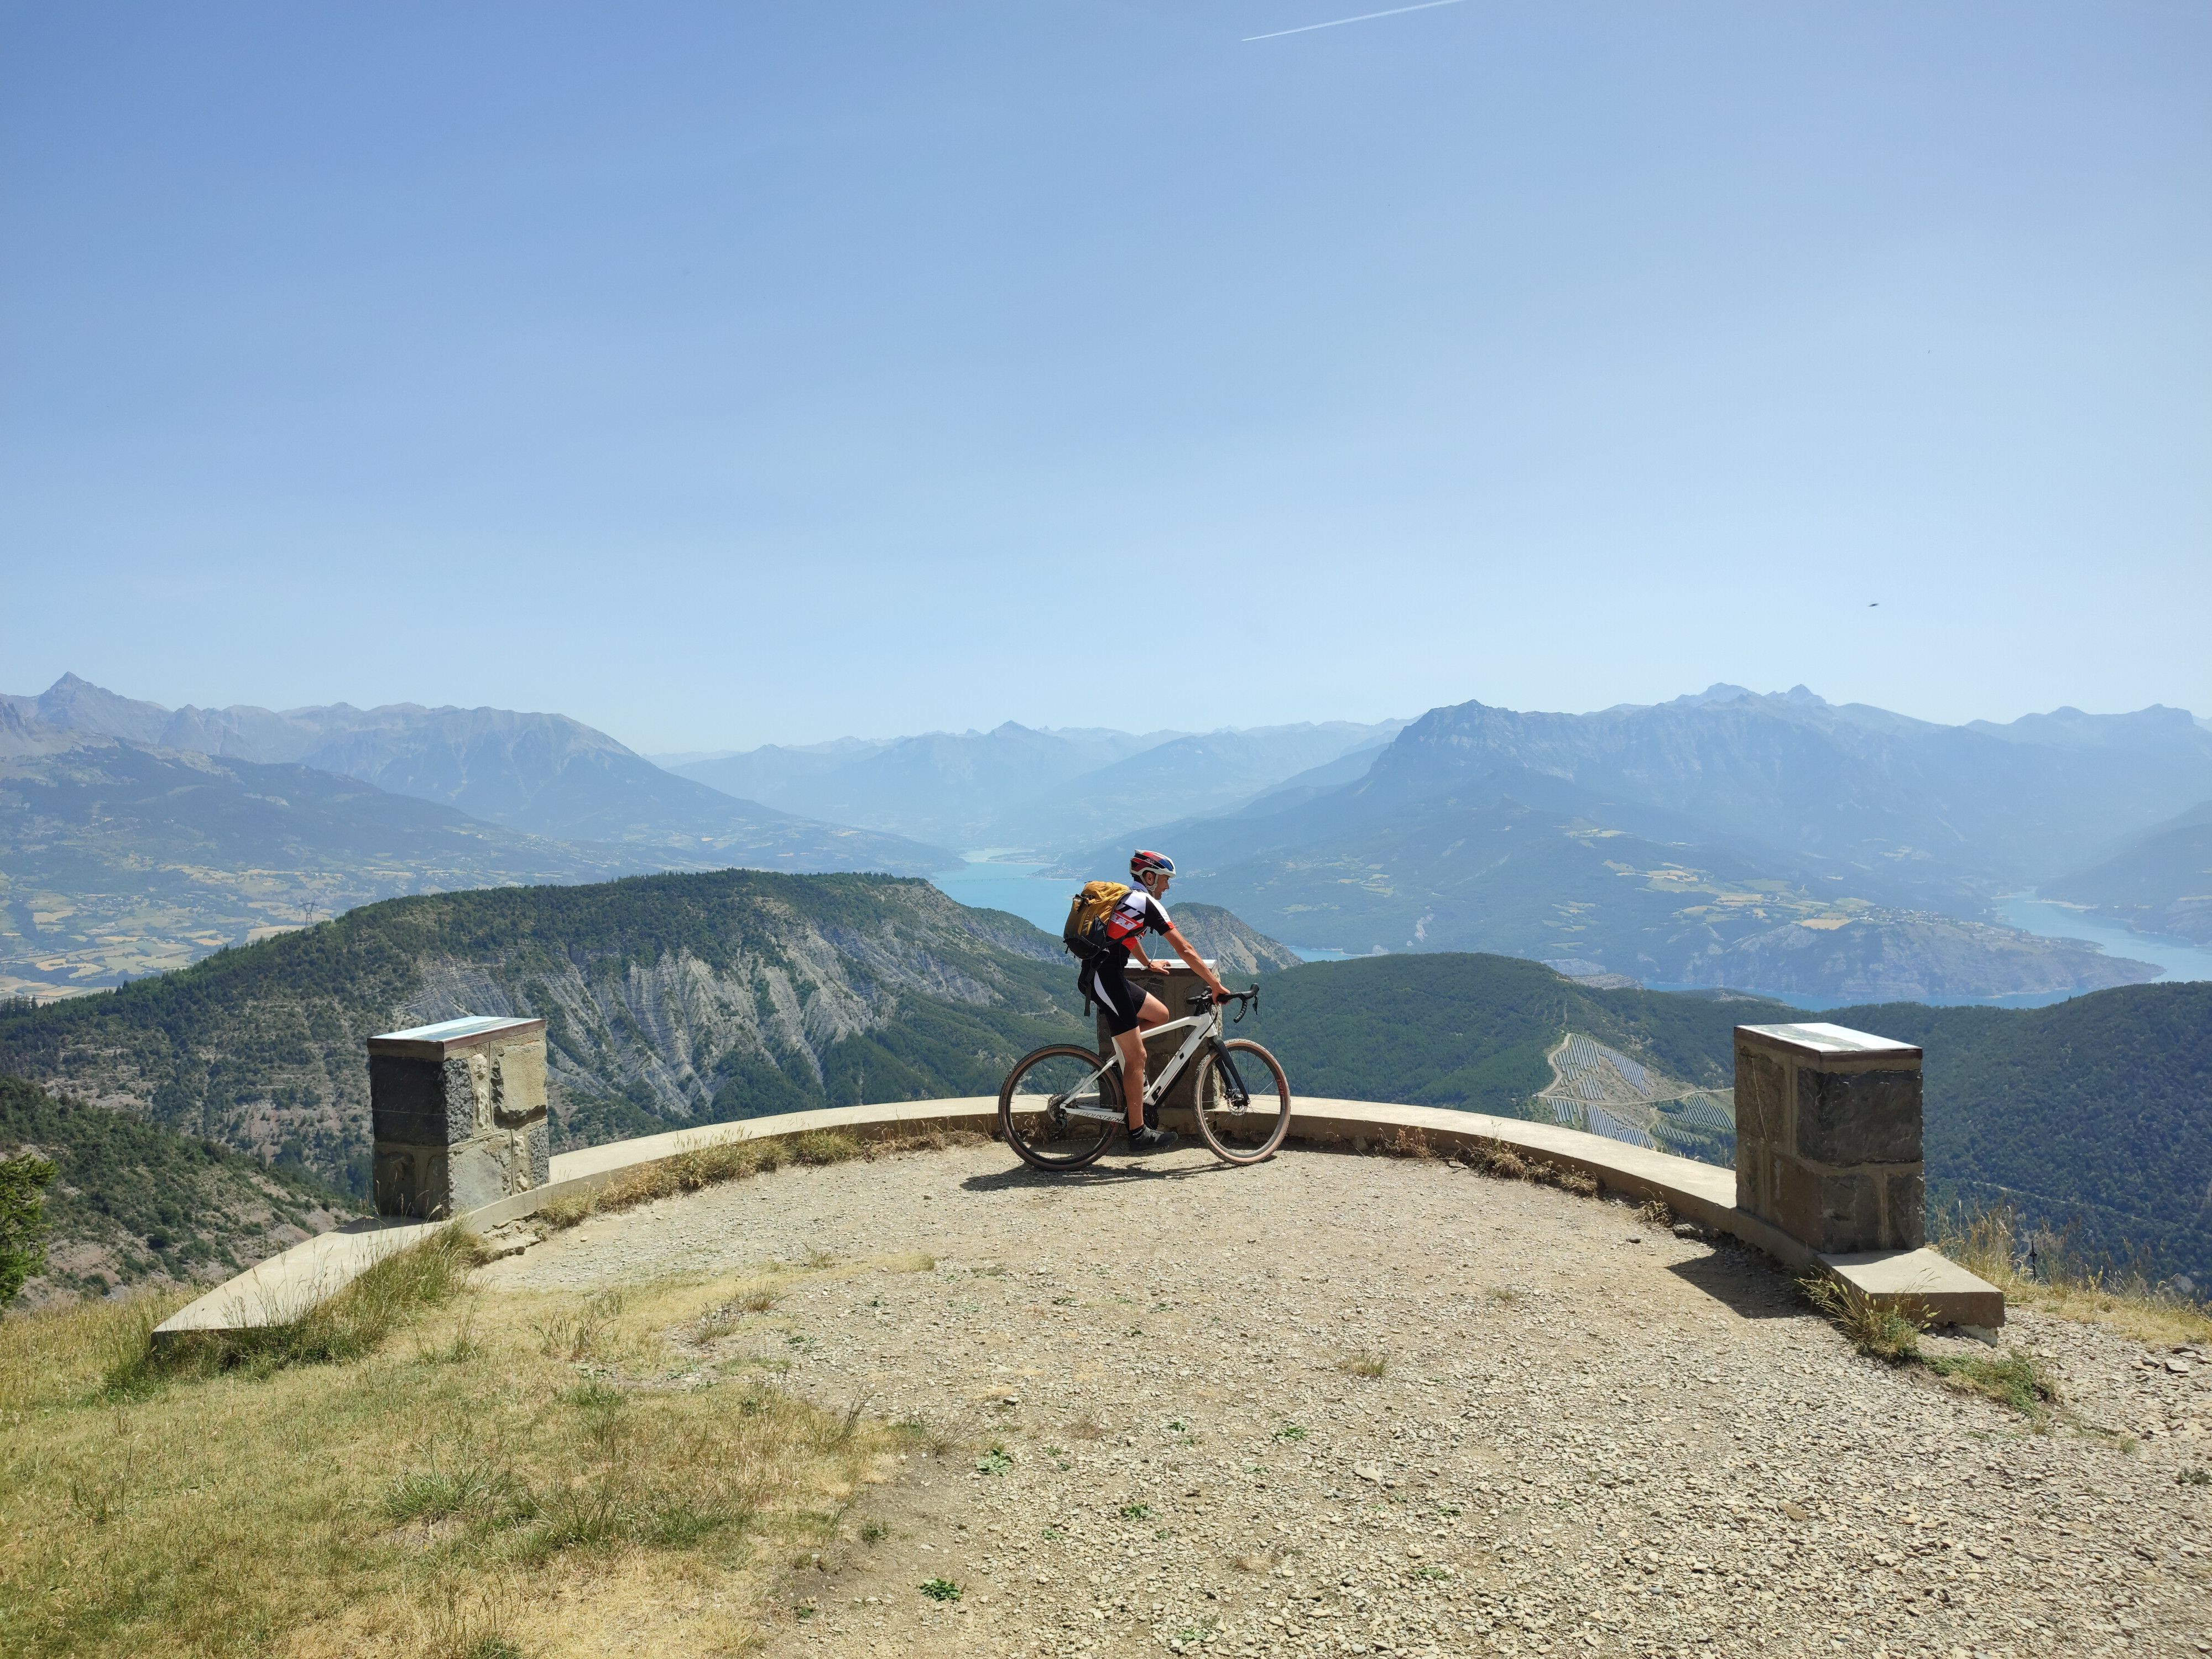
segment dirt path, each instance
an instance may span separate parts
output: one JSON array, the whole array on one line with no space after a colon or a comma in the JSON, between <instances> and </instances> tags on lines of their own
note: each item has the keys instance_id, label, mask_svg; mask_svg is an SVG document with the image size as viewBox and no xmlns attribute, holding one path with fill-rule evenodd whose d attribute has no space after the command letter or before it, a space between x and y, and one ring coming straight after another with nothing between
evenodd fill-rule
<instances>
[{"instance_id":1,"label":"dirt path","mask_svg":"<svg viewBox=\"0 0 2212 1659\"><path fill-rule=\"evenodd\" d=\"M812 1256L825 1270L700 1354L673 1349L672 1375L787 1362L787 1384L822 1403L921 1424L911 1449L863 1493L817 1570L795 1571L770 1624L770 1656L1188 1653L1984 1655L2212 1652L2212 1490L2177 1478L2212 1465L2212 1364L2143 1351L2105 1331L2025 1316L2005 1334L2055 1366L2087 1422L2151 1439L2033 1433L2008 1409L1856 1356L1761 1257L1655 1230L1624 1206L1491 1179L1443 1164L1296 1150L1258 1169L1225 1170L1196 1152L1046 1180L989 1146L764 1176L591 1223L484 1271L488 1288L578 1288ZM934 1271L836 1268L919 1250ZM957 1602L923 1595L930 1580L957 1583Z\"/></svg>"}]
</instances>

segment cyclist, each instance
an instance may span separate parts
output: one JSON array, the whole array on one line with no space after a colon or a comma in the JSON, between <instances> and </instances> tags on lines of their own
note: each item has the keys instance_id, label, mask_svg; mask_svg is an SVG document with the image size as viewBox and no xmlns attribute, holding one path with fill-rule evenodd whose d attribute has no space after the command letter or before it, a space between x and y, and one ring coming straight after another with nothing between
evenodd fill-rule
<instances>
[{"instance_id":1,"label":"cyclist","mask_svg":"<svg viewBox=\"0 0 2212 1659\"><path fill-rule=\"evenodd\" d=\"M1139 848L1129 861L1133 885L1107 918L1105 948L1085 964L1078 980L1081 992L1102 1008L1123 1061L1129 1150L1133 1152L1154 1152L1174 1147L1180 1137L1146 1125L1144 1111L1146 1060L1143 1032L1167 1022L1170 1014L1158 998L1129 985L1124 973L1133 955L1144 972L1158 971L1143 950L1142 935L1147 931L1164 935L1185 966L1195 971L1218 999L1228 997L1224 985L1173 923L1161 902L1176 872L1173 861L1162 854Z\"/></svg>"}]
</instances>

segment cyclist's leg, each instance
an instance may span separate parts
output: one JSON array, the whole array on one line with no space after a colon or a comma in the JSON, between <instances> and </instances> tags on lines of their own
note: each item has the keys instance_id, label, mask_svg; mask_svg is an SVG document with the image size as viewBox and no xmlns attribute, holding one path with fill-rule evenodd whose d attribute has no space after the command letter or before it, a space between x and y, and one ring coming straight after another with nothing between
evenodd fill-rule
<instances>
[{"instance_id":1,"label":"cyclist's leg","mask_svg":"<svg viewBox=\"0 0 2212 1659\"><path fill-rule=\"evenodd\" d=\"M1125 1103L1129 1126L1133 1129L1142 1127L1145 1056L1142 1035L1145 1013L1159 1006L1157 1000L1129 984L1124 975L1111 965L1095 964L1090 973L1088 992L1101 1009L1123 1062Z\"/></svg>"},{"instance_id":2,"label":"cyclist's leg","mask_svg":"<svg viewBox=\"0 0 2212 1659\"><path fill-rule=\"evenodd\" d=\"M1146 1058L1143 1039L1145 1032L1166 1022L1170 1014L1158 997L1146 994L1138 1011L1136 1028L1116 1035L1115 1041L1123 1060L1128 1126L1134 1128L1141 1126L1145 1120L1143 1102Z\"/></svg>"},{"instance_id":3,"label":"cyclist's leg","mask_svg":"<svg viewBox=\"0 0 2212 1659\"><path fill-rule=\"evenodd\" d=\"M1133 1130L1144 1127L1143 1097L1146 1080L1146 1054L1142 1028L1133 1027L1128 1030L1115 1035L1115 1041L1122 1060L1122 1068L1125 1082L1125 1103L1127 1125Z\"/></svg>"}]
</instances>

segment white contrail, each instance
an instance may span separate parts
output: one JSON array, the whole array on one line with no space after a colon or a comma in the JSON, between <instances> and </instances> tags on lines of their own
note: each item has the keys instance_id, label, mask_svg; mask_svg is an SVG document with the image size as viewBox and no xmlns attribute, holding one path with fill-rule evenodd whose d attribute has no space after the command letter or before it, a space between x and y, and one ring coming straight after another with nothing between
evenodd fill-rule
<instances>
[{"instance_id":1,"label":"white contrail","mask_svg":"<svg viewBox=\"0 0 2212 1659\"><path fill-rule=\"evenodd\" d=\"M1243 38L1244 42L1261 40L1365 21L1460 3L1460 0L1423 0L1419 3L1256 36Z\"/></svg>"}]
</instances>

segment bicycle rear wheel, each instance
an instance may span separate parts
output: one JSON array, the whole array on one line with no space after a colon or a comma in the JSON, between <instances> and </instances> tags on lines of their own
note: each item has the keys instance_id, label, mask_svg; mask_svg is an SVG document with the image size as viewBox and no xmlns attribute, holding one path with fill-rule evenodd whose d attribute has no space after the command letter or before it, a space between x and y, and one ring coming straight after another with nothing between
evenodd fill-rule
<instances>
[{"instance_id":1,"label":"bicycle rear wheel","mask_svg":"<svg viewBox=\"0 0 2212 1659\"><path fill-rule=\"evenodd\" d=\"M998 1109L1000 1129L1008 1143L1026 1163L1042 1170L1063 1171L1082 1167L1102 1155L1122 1121L1121 1074L1118 1066L1094 1078L1102 1062L1097 1054L1076 1045L1056 1045L1039 1049L1018 1060L1003 1084Z\"/></svg>"},{"instance_id":2,"label":"bicycle rear wheel","mask_svg":"<svg viewBox=\"0 0 2212 1659\"><path fill-rule=\"evenodd\" d=\"M1194 1092L1196 1121L1202 1137L1218 1158L1235 1164L1255 1164L1273 1155L1285 1137L1291 1116L1290 1094L1283 1068L1265 1048L1249 1040L1234 1039L1200 1054Z\"/></svg>"}]
</instances>

